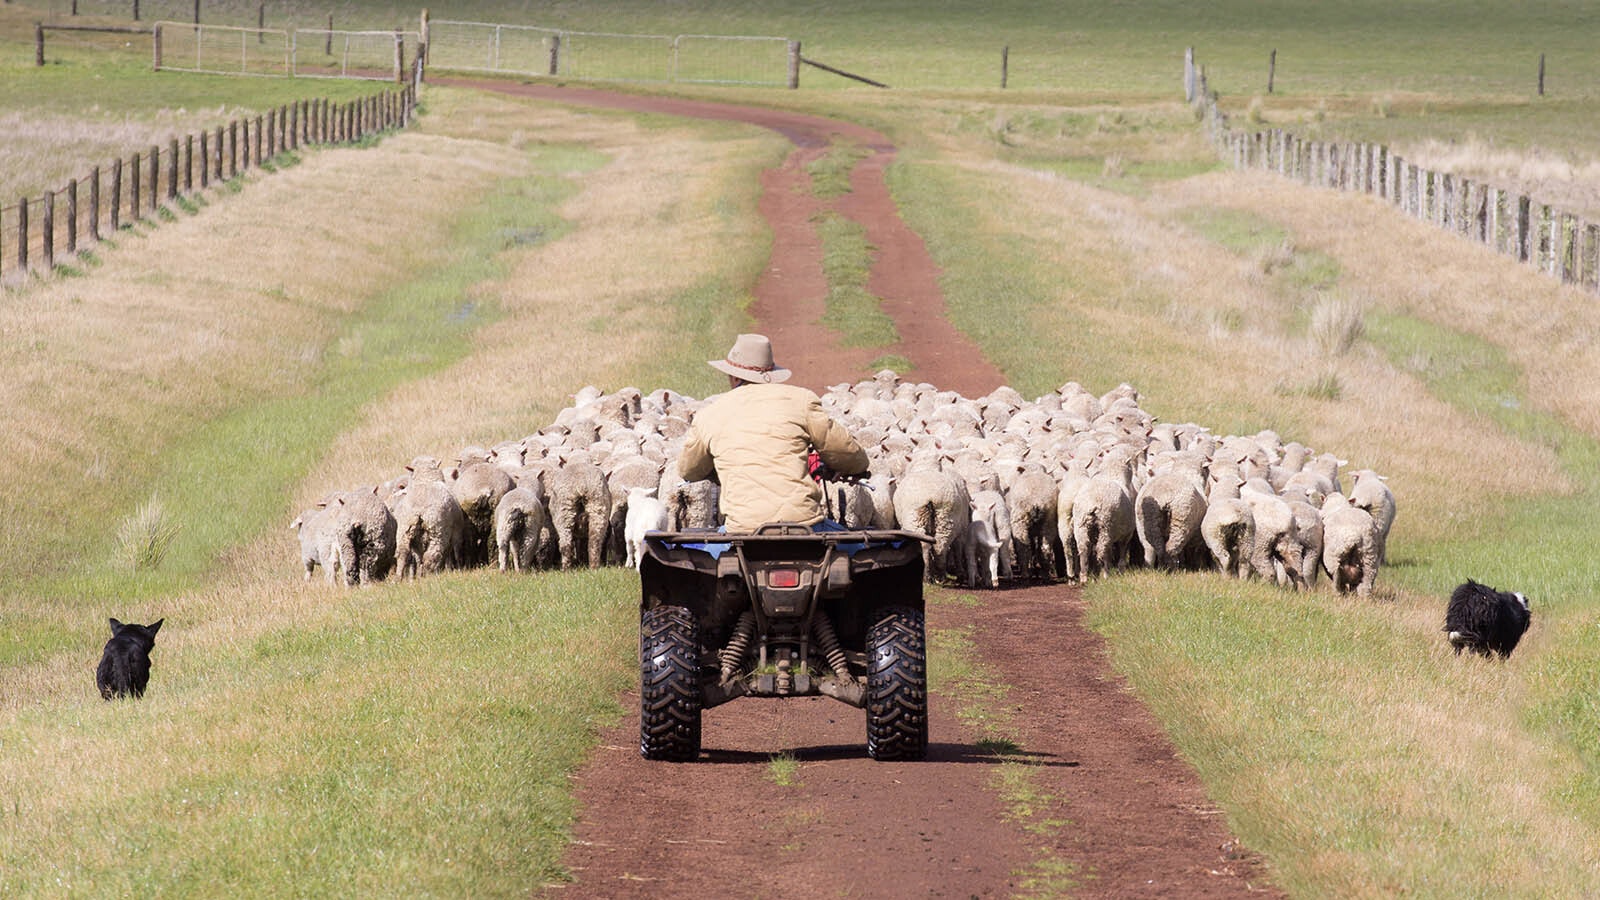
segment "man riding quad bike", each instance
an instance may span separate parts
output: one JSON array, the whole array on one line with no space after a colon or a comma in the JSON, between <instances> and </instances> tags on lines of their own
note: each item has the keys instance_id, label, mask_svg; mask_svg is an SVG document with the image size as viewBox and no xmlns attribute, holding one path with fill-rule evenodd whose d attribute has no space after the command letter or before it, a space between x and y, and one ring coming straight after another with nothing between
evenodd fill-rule
<instances>
[{"instance_id":1,"label":"man riding quad bike","mask_svg":"<svg viewBox=\"0 0 1600 900\"><path fill-rule=\"evenodd\" d=\"M689 761L700 753L700 711L740 696L830 696L866 710L868 753L875 759L921 759L927 747L926 649L923 620L921 535L898 531L845 531L825 517L822 488L808 470L811 453L833 471L847 476L866 472L867 456L846 430L828 416L811 390L783 384L792 373L774 364L770 342L761 335L740 335L725 359L708 363L729 376L731 390L697 413L678 463L684 480L720 479L722 530L647 534L641 568L641 754L650 759Z\"/></svg>"}]
</instances>

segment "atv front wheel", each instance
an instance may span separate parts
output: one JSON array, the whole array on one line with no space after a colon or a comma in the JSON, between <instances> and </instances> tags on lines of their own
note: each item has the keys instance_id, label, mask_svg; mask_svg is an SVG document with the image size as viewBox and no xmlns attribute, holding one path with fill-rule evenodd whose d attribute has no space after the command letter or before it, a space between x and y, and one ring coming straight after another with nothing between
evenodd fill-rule
<instances>
[{"instance_id":1,"label":"atv front wheel","mask_svg":"<svg viewBox=\"0 0 1600 900\"><path fill-rule=\"evenodd\" d=\"M923 612L905 607L891 607L884 610L867 634L868 670L866 711L868 755L879 761L923 759L926 754L928 738L926 673L926 649Z\"/></svg>"},{"instance_id":2,"label":"atv front wheel","mask_svg":"<svg viewBox=\"0 0 1600 900\"><path fill-rule=\"evenodd\" d=\"M701 696L698 659L698 626L693 613L682 607L660 606L643 612L640 629L641 712L640 719L640 750L645 759L667 761L692 761L699 755L701 741Z\"/></svg>"}]
</instances>

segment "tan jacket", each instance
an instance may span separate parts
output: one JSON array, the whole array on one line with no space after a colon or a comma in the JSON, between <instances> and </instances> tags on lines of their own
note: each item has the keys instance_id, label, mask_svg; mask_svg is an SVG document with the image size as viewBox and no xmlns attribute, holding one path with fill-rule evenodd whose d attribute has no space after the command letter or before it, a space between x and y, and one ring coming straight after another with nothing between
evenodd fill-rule
<instances>
[{"instance_id":1,"label":"tan jacket","mask_svg":"<svg viewBox=\"0 0 1600 900\"><path fill-rule=\"evenodd\" d=\"M729 533L750 532L764 523L781 521L815 524L824 518L822 490L807 472L807 454L814 447L827 465L843 475L866 472L868 457L845 428L825 413L816 394L804 388L785 384L748 383L731 390L696 413L677 465L684 480L702 480L716 473L721 481L721 508Z\"/></svg>"}]
</instances>

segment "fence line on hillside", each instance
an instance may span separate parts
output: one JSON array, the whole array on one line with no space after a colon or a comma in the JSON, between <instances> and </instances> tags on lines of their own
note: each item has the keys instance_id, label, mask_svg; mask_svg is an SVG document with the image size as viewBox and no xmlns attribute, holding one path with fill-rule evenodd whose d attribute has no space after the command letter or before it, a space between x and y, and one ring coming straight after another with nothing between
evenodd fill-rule
<instances>
[{"instance_id":1,"label":"fence line on hillside","mask_svg":"<svg viewBox=\"0 0 1600 900\"><path fill-rule=\"evenodd\" d=\"M687 34L659 35L589 32L525 25L430 19L423 17L423 34L429 67L460 71L647 83L685 83L796 87L792 58L798 54L798 43L785 38L768 36Z\"/></svg>"},{"instance_id":2,"label":"fence line on hillside","mask_svg":"<svg viewBox=\"0 0 1600 900\"><path fill-rule=\"evenodd\" d=\"M46 272L91 249L93 245L121 230L175 216L171 206L181 204L266 163L279 154L320 145L354 144L370 136L409 125L414 120L417 98L415 79L398 88L346 103L334 103L326 99L302 100L179 138L95 167L84 177L71 179L63 188L0 207L0 283L15 283L31 272Z\"/></svg>"},{"instance_id":3,"label":"fence line on hillside","mask_svg":"<svg viewBox=\"0 0 1600 900\"><path fill-rule=\"evenodd\" d=\"M1186 100L1195 107L1221 158L1235 168L1273 171L1306 184L1366 194L1388 202L1409 216L1429 222L1530 265L1564 282L1600 294L1600 224L1523 194L1449 173L1418 167L1381 144L1307 140L1282 129L1248 131L1233 128L1207 84L1203 68L1196 69L1192 47L1185 53L1184 84Z\"/></svg>"}]
</instances>

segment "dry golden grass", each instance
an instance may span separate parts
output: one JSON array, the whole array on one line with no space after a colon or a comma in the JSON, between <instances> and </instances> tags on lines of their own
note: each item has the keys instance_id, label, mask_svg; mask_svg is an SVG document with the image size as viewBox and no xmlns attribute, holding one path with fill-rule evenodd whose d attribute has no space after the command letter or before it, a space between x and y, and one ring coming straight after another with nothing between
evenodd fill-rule
<instances>
[{"instance_id":1,"label":"dry golden grass","mask_svg":"<svg viewBox=\"0 0 1600 900\"><path fill-rule=\"evenodd\" d=\"M1537 147L1515 149L1498 146L1478 138L1470 137L1462 141L1419 140L1395 144L1394 151L1417 165L1437 171L1452 173L1528 195L1538 201L1592 217L1600 215L1600 160L1588 159L1579 160L1545 151Z\"/></svg>"},{"instance_id":2,"label":"dry golden grass","mask_svg":"<svg viewBox=\"0 0 1600 900\"><path fill-rule=\"evenodd\" d=\"M726 280L729 254L758 260L765 238L737 208L753 209L754 195L747 184L730 183L730 172L752 175L750 159L769 159L783 148L777 136L751 128L743 138L708 143L685 130L642 127L631 118L487 96L467 98L434 89L427 129L518 147L534 145L534 139L580 143L605 157L602 175L583 179L583 189L559 210L574 230L560 241L506 251L507 277L475 286L475 299L497 308L501 317L477 335L471 357L431 377L409 384L366 413L364 422L345 433L306 482L303 501L330 489L391 479L417 453L448 459L465 447L519 439L543 426L586 384L615 391L663 356L677 337L670 328L671 297L713 280ZM677 384L636 384L643 390L685 387Z\"/></svg>"}]
</instances>

